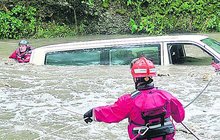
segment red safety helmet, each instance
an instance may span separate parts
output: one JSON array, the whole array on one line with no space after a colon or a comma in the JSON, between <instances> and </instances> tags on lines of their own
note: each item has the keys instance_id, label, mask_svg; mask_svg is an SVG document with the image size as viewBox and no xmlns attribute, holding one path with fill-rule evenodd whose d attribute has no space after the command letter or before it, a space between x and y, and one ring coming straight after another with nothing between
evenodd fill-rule
<instances>
[{"instance_id":1,"label":"red safety helmet","mask_svg":"<svg viewBox=\"0 0 220 140\"><path fill-rule=\"evenodd\" d=\"M151 61L144 57L139 57L141 58L137 58L133 60L132 59L131 66L131 73L133 77L134 78L143 77L147 77L156 76L156 70L154 65Z\"/></svg>"}]
</instances>

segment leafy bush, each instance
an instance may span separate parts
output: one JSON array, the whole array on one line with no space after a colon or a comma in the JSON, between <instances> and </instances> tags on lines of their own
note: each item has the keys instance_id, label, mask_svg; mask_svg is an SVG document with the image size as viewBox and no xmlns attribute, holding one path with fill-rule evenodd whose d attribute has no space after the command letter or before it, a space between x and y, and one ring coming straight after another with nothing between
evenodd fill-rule
<instances>
[{"instance_id":1,"label":"leafy bush","mask_svg":"<svg viewBox=\"0 0 220 140\"><path fill-rule=\"evenodd\" d=\"M9 11L8 12L2 11L0 11L0 38L5 39L3 38L17 39L23 37L27 37L33 35L35 31L37 21L36 18L36 9L32 7L26 7L17 5Z\"/></svg>"},{"instance_id":2,"label":"leafy bush","mask_svg":"<svg viewBox=\"0 0 220 140\"><path fill-rule=\"evenodd\" d=\"M43 23L39 25L38 26L36 33L34 36L34 38L47 38L62 37L73 36L77 34L79 34L83 32L84 32L84 28L83 25L82 25L78 27L65 25L66 24L59 25L58 23L52 22L48 22L50 23Z\"/></svg>"},{"instance_id":3,"label":"leafy bush","mask_svg":"<svg viewBox=\"0 0 220 140\"><path fill-rule=\"evenodd\" d=\"M98 13L95 17L99 16L98 20L102 18L103 12L99 14L101 5L104 8L106 12L109 12L109 9L115 9L115 11L118 11L117 6L112 5L117 2L125 9L120 11L128 11L122 13L129 13L128 17L130 20L129 24L131 32L134 33L160 34L178 32L203 32L220 31L220 3L216 0L199 0L195 1L191 0L192 1L180 0L128 0L124 1L116 0L84 0L84 3L88 4L90 9L94 10L94 13ZM104 4L109 6L103 6ZM115 16L114 14L111 15Z\"/></svg>"},{"instance_id":4,"label":"leafy bush","mask_svg":"<svg viewBox=\"0 0 220 140\"><path fill-rule=\"evenodd\" d=\"M143 32L150 34L159 34L177 32L200 32L220 31L220 3L216 0L202 0L194 1L172 0L143 0L139 1L135 0L127 0L127 4L132 8L132 12L131 17L129 24L131 28L132 33L136 33Z\"/></svg>"},{"instance_id":5,"label":"leafy bush","mask_svg":"<svg viewBox=\"0 0 220 140\"><path fill-rule=\"evenodd\" d=\"M20 38L37 37L62 37L85 33L98 34L113 34L136 33L159 34L182 32L213 32L220 31L220 5L219 0L189 0L191 1L183 0L53 0L55 1L47 0L43 1L31 0L27 2L26 0L3 0L0 4L0 38L12 38L16 39Z\"/></svg>"}]
</instances>

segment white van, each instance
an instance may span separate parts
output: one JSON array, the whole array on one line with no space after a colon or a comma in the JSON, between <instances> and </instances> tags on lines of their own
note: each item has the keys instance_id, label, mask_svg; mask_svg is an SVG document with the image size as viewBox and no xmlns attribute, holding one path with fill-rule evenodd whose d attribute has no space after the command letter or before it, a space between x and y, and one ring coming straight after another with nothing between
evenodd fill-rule
<instances>
[{"instance_id":1,"label":"white van","mask_svg":"<svg viewBox=\"0 0 220 140\"><path fill-rule=\"evenodd\" d=\"M31 56L30 63L38 65L128 65L132 59L136 58L143 55L152 60L155 64L162 65L176 64L197 65L203 65L210 64L214 60L219 63L220 59L220 46L219 42L206 36L202 35L179 35L175 36L165 36L149 37L129 38L117 39L101 40L82 42L69 43L52 45L42 47L34 49Z\"/></svg>"}]
</instances>

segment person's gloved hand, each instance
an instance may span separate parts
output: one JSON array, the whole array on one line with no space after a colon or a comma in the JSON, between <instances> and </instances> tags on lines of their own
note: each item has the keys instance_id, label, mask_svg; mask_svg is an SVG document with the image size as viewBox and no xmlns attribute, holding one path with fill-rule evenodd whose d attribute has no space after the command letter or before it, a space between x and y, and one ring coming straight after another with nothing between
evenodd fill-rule
<instances>
[{"instance_id":1,"label":"person's gloved hand","mask_svg":"<svg viewBox=\"0 0 220 140\"><path fill-rule=\"evenodd\" d=\"M91 118L93 115L93 109L90 109L90 110L86 112L83 116L85 122L88 123L93 121L93 119Z\"/></svg>"}]
</instances>

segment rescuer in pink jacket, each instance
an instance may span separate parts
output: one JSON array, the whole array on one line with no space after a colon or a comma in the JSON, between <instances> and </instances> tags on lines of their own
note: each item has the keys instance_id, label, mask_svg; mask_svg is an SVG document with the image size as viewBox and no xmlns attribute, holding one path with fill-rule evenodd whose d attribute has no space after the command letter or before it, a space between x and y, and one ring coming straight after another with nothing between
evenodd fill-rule
<instances>
[{"instance_id":1,"label":"rescuer in pink jacket","mask_svg":"<svg viewBox=\"0 0 220 140\"><path fill-rule=\"evenodd\" d=\"M114 104L110 105L102 106L94 108L85 113L83 117L86 123L91 122L94 120L100 122L112 123L116 123L128 117L128 131L130 139L135 140L141 140L145 139L150 140L174 140L175 131L175 127L172 120L178 123L182 122L185 116L185 112L183 107L181 103L173 96L169 93L163 90L154 87L152 76L156 76L155 65L149 60L144 57L141 57L136 59L131 62L131 73L133 77L135 85L136 91L130 94L126 94L118 98L118 99Z\"/></svg>"},{"instance_id":2,"label":"rescuer in pink jacket","mask_svg":"<svg viewBox=\"0 0 220 140\"><path fill-rule=\"evenodd\" d=\"M30 60L31 54L33 49L34 48L28 45L29 43L29 42L25 40L21 40L19 43L19 47L8 57L12 59L13 59L20 63L28 63Z\"/></svg>"}]
</instances>

